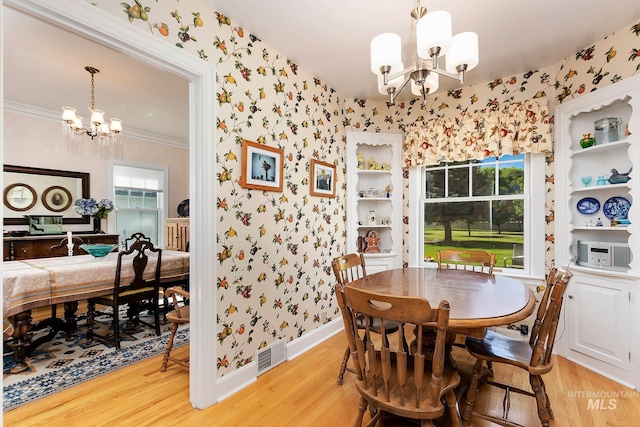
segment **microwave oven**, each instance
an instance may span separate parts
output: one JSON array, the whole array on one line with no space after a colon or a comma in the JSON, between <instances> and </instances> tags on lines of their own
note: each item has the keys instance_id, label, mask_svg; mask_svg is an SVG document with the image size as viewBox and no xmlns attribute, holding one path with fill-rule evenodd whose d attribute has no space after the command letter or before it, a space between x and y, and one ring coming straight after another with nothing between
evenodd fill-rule
<instances>
[{"instance_id":1,"label":"microwave oven","mask_svg":"<svg viewBox=\"0 0 640 427\"><path fill-rule=\"evenodd\" d=\"M631 261L631 252L628 244L622 243L587 241L577 241L577 261L579 265L598 268L617 270L627 270Z\"/></svg>"}]
</instances>

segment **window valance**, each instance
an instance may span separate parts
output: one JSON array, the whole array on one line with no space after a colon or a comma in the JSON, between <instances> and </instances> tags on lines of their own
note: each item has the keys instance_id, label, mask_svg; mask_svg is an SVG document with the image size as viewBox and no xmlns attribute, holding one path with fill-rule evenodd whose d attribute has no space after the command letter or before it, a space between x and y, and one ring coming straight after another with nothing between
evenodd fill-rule
<instances>
[{"instance_id":1,"label":"window valance","mask_svg":"<svg viewBox=\"0 0 640 427\"><path fill-rule=\"evenodd\" d=\"M422 166L438 164L444 162L465 161L509 154L532 153L544 153L552 151L551 129L547 104L536 100L504 104L455 117L445 117L417 122L407 126L405 142L403 146L403 158L405 166Z\"/></svg>"}]
</instances>

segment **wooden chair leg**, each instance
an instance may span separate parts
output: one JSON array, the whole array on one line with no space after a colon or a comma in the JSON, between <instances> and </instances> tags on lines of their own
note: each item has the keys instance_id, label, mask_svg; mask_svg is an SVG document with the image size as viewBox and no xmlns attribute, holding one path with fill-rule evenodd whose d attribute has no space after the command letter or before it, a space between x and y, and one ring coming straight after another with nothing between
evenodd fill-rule
<instances>
[{"instance_id":1,"label":"wooden chair leg","mask_svg":"<svg viewBox=\"0 0 640 427\"><path fill-rule=\"evenodd\" d=\"M350 355L350 348L347 346L346 350L344 354L339 373L337 380L337 384L340 385L344 384L343 383L343 379L345 372L347 369L348 362Z\"/></svg>"},{"instance_id":2,"label":"wooden chair leg","mask_svg":"<svg viewBox=\"0 0 640 427\"><path fill-rule=\"evenodd\" d=\"M95 304L92 300L88 300L87 309L87 329L86 336L87 340L92 340L94 335L93 327L94 323L95 313Z\"/></svg>"},{"instance_id":3,"label":"wooden chair leg","mask_svg":"<svg viewBox=\"0 0 640 427\"><path fill-rule=\"evenodd\" d=\"M543 427L549 427L550 423L550 415L547 409L548 403L545 390L540 376L536 375L530 375L530 382L532 389L535 394L538 412L539 417Z\"/></svg>"},{"instance_id":4,"label":"wooden chair leg","mask_svg":"<svg viewBox=\"0 0 640 427\"><path fill-rule=\"evenodd\" d=\"M462 413L462 420L469 421L475 400L477 396L477 393L479 385L479 381L482 374L483 362L479 358L474 365L472 380L467 391L463 408Z\"/></svg>"},{"instance_id":5,"label":"wooden chair leg","mask_svg":"<svg viewBox=\"0 0 640 427\"><path fill-rule=\"evenodd\" d=\"M540 380L546 399L546 405L547 411L551 420L555 419L555 417L550 404L550 400L548 395L546 391L546 386L544 382L542 377L540 375Z\"/></svg>"},{"instance_id":6,"label":"wooden chair leg","mask_svg":"<svg viewBox=\"0 0 640 427\"><path fill-rule=\"evenodd\" d=\"M167 366L170 355L173 345L175 335L178 328L178 323L173 323L170 334L167 344L162 364L161 368L161 372L162 372L166 371Z\"/></svg>"},{"instance_id":7,"label":"wooden chair leg","mask_svg":"<svg viewBox=\"0 0 640 427\"><path fill-rule=\"evenodd\" d=\"M156 336L160 336L161 334L160 326L159 313L159 298L156 294L156 296L154 299L154 316L155 328Z\"/></svg>"},{"instance_id":8,"label":"wooden chair leg","mask_svg":"<svg viewBox=\"0 0 640 427\"><path fill-rule=\"evenodd\" d=\"M113 308L113 322L114 336L115 346L116 350L120 350L120 340L119 319L119 309L117 306Z\"/></svg>"},{"instance_id":9,"label":"wooden chair leg","mask_svg":"<svg viewBox=\"0 0 640 427\"><path fill-rule=\"evenodd\" d=\"M458 406L458 403L454 391L450 389L445 395L445 399L448 407L451 419L451 427L461 427L462 423Z\"/></svg>"},{"instance_id":10,"label":"wooden chair leg","mask_svg":"<svg viewBox=\"0 0 640 427\"><path fill-rule=\"evenodd\" d=\"M361 397L358 407L358 412L356 420L354 424L355 427L361 427L364 415L365 412L368 406L368 402L365 398Z\"/></svg>"}]
</instances>

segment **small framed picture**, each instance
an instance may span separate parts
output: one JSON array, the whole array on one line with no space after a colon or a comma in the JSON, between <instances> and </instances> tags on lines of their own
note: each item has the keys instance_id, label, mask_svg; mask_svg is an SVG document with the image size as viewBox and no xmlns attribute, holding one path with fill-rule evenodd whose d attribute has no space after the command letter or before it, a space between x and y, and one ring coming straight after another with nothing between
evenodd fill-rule
<instances>
[{"instance_id":1,"label":"small framed picture","mask_svg":"<svg viewBox=\"0 0 640 427\"><path fill-rule=\"evenodd\" d=\"M336 169L335 165L317 160L313 159L311 160L310 181L310 194L313 196L327 197L334 198L336 191L335 187L336 181Z\"/></svg>"},{"instance_id":2,"label":"small framed picture","mask_svg":"<svg viewBox=\"0 0 640 427\"><path fill-rule=\"evenodd\" d=\"M59 186L51 186L44 191L42 195L42 202L47 209L53 212L62 212L68 209L71 205L72 201L72 197L70 192L66 188Z\"/></svg>"},{"instance_id":3,"label":"small framed picture","mask_svg":"<svg viewBox=\"0 0 640 427\"><path fill-rule=\"evenodd\" d=\"M283 150L267 146L246 140L243 140L242 151L242 175L239 184L244 188L261 190L282 192L283 188L283 164L284 154Z\"/></svg>"}]
</instances>

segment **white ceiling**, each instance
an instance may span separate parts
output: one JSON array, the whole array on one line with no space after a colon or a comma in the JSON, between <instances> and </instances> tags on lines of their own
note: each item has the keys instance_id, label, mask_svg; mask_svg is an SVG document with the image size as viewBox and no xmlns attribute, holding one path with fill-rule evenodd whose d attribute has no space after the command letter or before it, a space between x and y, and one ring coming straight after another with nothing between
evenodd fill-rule
<instances>
[{"instance_id":1,"label":"white ceiling","mask_svg":"<svg viewBox=\"0 0 640 427\"><path fill-rule=\"evenodd\" d=\"M95 105L106 112L105 116L122 118L126 132L159 134L161 139L188 146L188 82L107 48L3 6L4 68L4 104L25 104L49 111L60 112L63 106L73 106L87 118L90 101L90 75L83 68L88 65L97 67ZM382 32L396 32L403 38L403 60L407 66L413 62L415 43L411 41L414 24L409 12L417 3L413 0L357 0L320 2L311 0L244 0L240 1L204 0L213 8L230 17L234 26L241 26L346 97L385 99L377 90L376 77L370 72L369 45L371 38ZM479 35L480 64L468 73L465 85L484 82L554 64L640 18L640 2L625 0L541 0L528 2L508 0L435 0L421 3L430 11L444 9L452 14L453 32L474 31ZM441 91L460 86L456 80L441 78ZM218 24L209 17L212 26Z\"/></svg>"},{"instance_id":2,"label":"white ceiling","mask_svg":"<svg viewBox=\"0 0 640 427\"><path fill-rule=\"evenodd\" d=\"M77 108L77 113L85 118L85 126L90 115L88 109L91 102L91 76L83 67L92 66L100 70L95 76L95 107L105 111L105 118L117 117L122 120L126 139L127 133L175 145L188 146L188 81L139 61L45 22L3 6L3 100L6 107L26 105L42 110L43 116L52 111L52 117L61 117L63 105Z\"/></svg>"},{"instance_id":3,"label":"white ceiling","mask_svg":"<svg viewBox=\"0 0 640 427\"><path fill-rule=\"evenodd\" d=\"M409 14L416 5L416 0L345 0L341 1L293 0L266 1L262 0L205 0L210 6L231 18L232 26L241 26L338 91L342 96L372 99L386 99L378 93L376 78L370 70L370 40L380 33L391 32L399 34L403 41L403 61L406 67L415 62L414 21ZM640 0L547 0L525 1L503 0L432 0L421 2L429 11L446 10L452 14L453 33L472 31L478 33L480 64L466 75L465 85L484 82L552 65L640 18ZM461 86L456 80L440 78L441 91Z\"/></svg>"}]
</instances>

